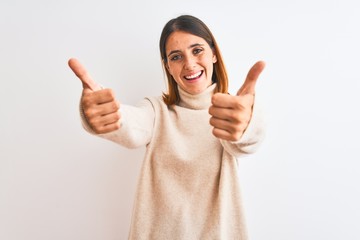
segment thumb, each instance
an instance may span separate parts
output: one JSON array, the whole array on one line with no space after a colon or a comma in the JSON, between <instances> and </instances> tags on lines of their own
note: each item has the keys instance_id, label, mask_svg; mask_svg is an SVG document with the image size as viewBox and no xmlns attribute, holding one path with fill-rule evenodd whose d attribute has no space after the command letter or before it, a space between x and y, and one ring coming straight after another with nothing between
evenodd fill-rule
<instances>
[{"instance_id":1,"label":"thumb","mask_svg":"<svg viewBox=\"0 0 360 240\"><path fill-rule=\"evenodd\" d=\"M237 93L238 96L247 94L251 94L254 95L255 93L255 86L258 78L261 73L265 67L265 62L263 61L259 61L255 63L249 71L245 80L243 84Z\"/></svg>"},{"instance_id":2,"label":"thumb","mask_svg":"<svg viewBox=\"0 0 360 240\"><path fill-rule=\"evenodd\" d=\"M96 91L101 89L100 85L95 82L88 73L84 66L76 59L75 58L71 58L70 60L69 58L68 64L71 69L75 74L81 81L84 89L89 89L93 91Z\"/></svg>"}]
</instances>

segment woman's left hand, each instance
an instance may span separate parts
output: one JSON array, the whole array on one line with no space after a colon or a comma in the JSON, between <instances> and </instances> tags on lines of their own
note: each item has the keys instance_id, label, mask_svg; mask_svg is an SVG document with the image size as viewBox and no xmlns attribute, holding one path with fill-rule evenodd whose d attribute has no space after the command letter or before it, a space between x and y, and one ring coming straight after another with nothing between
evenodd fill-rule
<instances>
[{"instance_id":1,"label":"woman's left hand","mask_svg":"<svg viewBox=\"0 0 360 240\"><path fill-rule=\"evenodd\" d=\"M212 98L212 105L209 109L209 113L211 116L210 123L213 127L213 135L218 138L230 141L238 141L245 131L250 121L252 114L252 110L254 102L256 81L266 65L263 61L259 61L250 69L244 83L235 96L227 94L219 93L214 94Z\"/></svg>"}]
</instances>

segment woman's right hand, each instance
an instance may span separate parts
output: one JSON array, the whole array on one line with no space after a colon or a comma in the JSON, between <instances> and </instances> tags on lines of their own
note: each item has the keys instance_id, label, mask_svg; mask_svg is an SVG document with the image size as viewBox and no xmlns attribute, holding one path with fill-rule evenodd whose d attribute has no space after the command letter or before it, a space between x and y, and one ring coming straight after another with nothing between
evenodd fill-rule
<instances>
[{"instance_id":1,"label":"woman's right hand","mask_svg":"<svg viewBox=\"0 0 360 240\"><path fill-rule=\"evenodd\" d=\"M94 132L98 134L108 133L116 130L120 128L121 124L121 116L119 111L120 103L116 99L114 92L110 89L102 89L99 84L92 80L92 79L84 67L80 64L81 63L77 60L73 58L68 61L69 66L75 74L81 81L83 85L83 91L81 100L81 104L83 112L88 123Z\"/></svg>"}]
</instances>

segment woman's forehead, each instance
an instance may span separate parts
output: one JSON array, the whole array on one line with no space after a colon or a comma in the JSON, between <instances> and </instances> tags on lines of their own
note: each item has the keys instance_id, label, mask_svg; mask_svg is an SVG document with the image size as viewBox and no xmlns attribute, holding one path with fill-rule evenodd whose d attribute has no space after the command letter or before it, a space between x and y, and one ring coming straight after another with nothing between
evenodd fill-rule
<instances>
[{"instance_id":1,"label":"woman's forehead","mask_svg":"<svg viewBox=\"0 0 360 240\"><path fill-rule=\"evenodd\" d=\"M197 44L203 45L204 44L208 45L206 41L202 38L193 34L187 32L181 31L176 31L172 33L171 33L166 42L166 50L169 51L177 49L177 50L189 48L196 45Z\"/></svg>"}]
</instances>

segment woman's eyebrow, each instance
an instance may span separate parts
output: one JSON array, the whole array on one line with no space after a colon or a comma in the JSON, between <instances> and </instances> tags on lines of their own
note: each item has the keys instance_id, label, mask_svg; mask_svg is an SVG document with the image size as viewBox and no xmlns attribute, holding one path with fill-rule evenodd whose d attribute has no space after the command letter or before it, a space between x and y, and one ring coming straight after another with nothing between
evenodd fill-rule
<instances>
[{"instance_id":1,"label":"woman's eyebrow","mask_svg":"<svg viewBox=\"0 0 360 240\"><path fill-rule=\"evenodd\" d=\"M187 48L189 49L197 46L202 46L205 44L196 43L191 45Z\"/></svg>"},{"instance_id":2,"label":"woman's eyebrow","mask_svg":"<svg viewBox=\"0 0 360 240\"><path fill-rule=\"evenodd\" d=\"M201 46L202 46L205 44L195 43L193 44L192 44L187 48L190 49L194 47ZM182 52L179 50L174 50L172 51L168 54L168 57L173 54L176 53Z\"/></svg>"}]
</instances>

